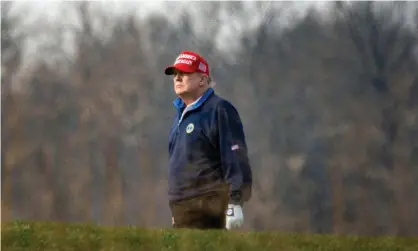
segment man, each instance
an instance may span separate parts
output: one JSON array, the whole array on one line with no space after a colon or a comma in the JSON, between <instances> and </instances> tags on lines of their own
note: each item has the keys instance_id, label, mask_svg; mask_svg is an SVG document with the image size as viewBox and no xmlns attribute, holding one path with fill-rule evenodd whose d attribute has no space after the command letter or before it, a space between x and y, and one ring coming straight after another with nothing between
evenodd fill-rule
<instances>
[{"instance_id":1,"label":"man","mask_svg":"<svg viewBox=\"0 0 418 251\"><path fill-rule=\"evenodd\" d=\"M177 111L169 136L169 176L168 180L169 196L169 202L174 228L223 229L241 228L244 220L243 209L243 203L249 200L251 196L252 174L248 159L246 141L240 117L236 109L231 103L215 94L211 84L208 62L197 53L189 51L183 51L177 58L173 65L165 69L165 75L173 75L174 89L177 96L174 105Z\"/></svg>"}]
</instances>

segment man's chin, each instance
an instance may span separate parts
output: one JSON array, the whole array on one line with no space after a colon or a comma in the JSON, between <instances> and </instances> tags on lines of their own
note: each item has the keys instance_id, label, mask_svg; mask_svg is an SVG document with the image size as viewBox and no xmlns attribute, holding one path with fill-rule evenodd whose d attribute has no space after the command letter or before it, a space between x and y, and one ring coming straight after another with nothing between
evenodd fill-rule
<instances>
[{"instance_id":1,"label":"man's chin","mask_svg":"<svg viewBox=\"0 0 418 251\"><path fill-rule=\"evenodd\" d=\"M175 90L176 95L180 96L185 95L188 93L184 90Z\"/></svg>"}]
</instances>

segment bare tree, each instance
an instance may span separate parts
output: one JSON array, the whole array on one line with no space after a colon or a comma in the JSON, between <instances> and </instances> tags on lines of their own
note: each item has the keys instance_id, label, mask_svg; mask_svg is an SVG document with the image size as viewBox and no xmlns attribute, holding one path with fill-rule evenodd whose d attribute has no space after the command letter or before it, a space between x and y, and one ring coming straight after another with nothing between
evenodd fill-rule
<instances>
[{"instance_id":1,"label":"bare tree","mask_svg":"<svg viewBox=\"0 0 418 251\"><path fill-rule=\"evenodd\" d=\"M2 50L1 57L1 82L2 116L1 120L2 126L2 164L1 162L2 170L2 220L6 221L11 218L12 196L12 173L20 160L19 158L23 153L27 154L20 149L21 135L22 110L21 109L22 100L19 95L13 94L13 87L14 79L18 72L21 64L22 47L24 40L24 36L20 32L21 21L19 16L12 15L11 11L15 3L10 1L8 2L1 2L1 46Z\"/></svg>"}]
</instances>

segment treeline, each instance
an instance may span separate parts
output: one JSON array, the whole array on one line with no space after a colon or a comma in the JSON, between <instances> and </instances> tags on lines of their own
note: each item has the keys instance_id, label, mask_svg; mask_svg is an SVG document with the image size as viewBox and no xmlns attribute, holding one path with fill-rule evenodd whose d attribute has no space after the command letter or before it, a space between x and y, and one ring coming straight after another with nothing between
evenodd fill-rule
<instances>
[{"instance_id":1,"label":"treeline","mask_svg":"<svg viewBox=\"0 0 418 251\"><path fill-rule=\"evenodd\" d=\"M167 136L173 113L172 101L174 97L171 80L163 75L163 69L183 49L196 50L207 57L210 62L218 93L232 101L240 111L246 131L255 180L253 198L246 207L246 229L325 233L418 235L418 102L418 9L416 3L377 2L329 3L327 11L312 9L288 26L281 25L280 20L291 11L288 5L259 2L250 10L262 17L256 25L248 21L251 14L242 2L210 2L190 5L193 12L182 12L175 23L157 12L139 20L134 14L111 17L97 10L94 3L83 2L67 3L67 8L76 14L79 26L41 22L25 29L25 16L13 13L14 2L1 2L2 90L2 220L15 219L47 220L73 222L95 222L107 225L134 225L146 227L166 227L171 223L166 194ZM48 33L48 38L38 49L36 59L24 57L25 45L37 31ZM218 47L216 38L228 24L233 28L234 21L244 27L243 33L229 29L230 47L227 51ZM65 44L70 38L74 47L69 53ZM230 16L228 23L217 17ZM199 15L199 23L193 19L193 13ZM195 27L206 25L203 30Z\"/></svg>"}]
</instances>

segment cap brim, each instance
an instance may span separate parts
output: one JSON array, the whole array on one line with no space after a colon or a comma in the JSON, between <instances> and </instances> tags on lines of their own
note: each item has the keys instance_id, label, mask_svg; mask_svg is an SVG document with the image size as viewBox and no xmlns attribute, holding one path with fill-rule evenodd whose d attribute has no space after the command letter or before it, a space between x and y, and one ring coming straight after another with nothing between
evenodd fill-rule
<instances>
[{"instance_id":1,"label":"cap brim","mask_svg":"<svg viewBox=\"0 0 418 251\"><path fill-rule=\"evenodd\" d=\"M173 75L175 68L174 66L169 66L171 67L167 67L164 72L166 76L167 75Z\"/></svg>"},{"instance_id":2,"label":"cap brim","mask_svg":"<svg viewBox=\"0 0 418 251\"><path fill-rule=\"evenodd\" d=\"M183 68L183 65L179 65L175 66L170 66L166 68L164 72L166 76L167 75L173 75L175 70L181 71L182 72L191 73L195 72L195 70L191 70L188 66L184 66Z\"/></svg>"}]
</instances>

